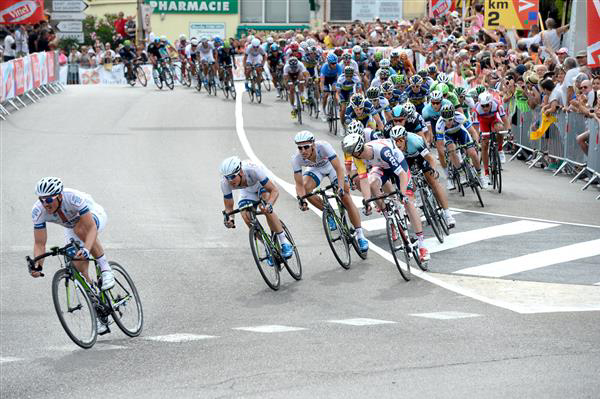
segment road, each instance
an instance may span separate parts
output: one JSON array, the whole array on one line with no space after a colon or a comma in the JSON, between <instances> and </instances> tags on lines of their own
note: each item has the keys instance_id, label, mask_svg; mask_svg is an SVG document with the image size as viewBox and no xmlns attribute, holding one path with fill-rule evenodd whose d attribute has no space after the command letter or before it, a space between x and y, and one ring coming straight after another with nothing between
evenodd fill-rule
<instances>
[{"instance_id":1,"label":"road","mask_svg":"<svg viewBox=\"0 0 600 399\"><path fill-rule=\"evenodd\" d=\"M430 270L404 283L387 253L384 231L376 215L364 222L371 249L366 261L354 259L350 271L339 268L325 240L319 216L298 211L294 196L288 194L293 179L289 160L294 151L293 135L307 128L339 149L339 140L327 133L325 124L312 120L301 127L289 120L289 106L277 101L272 93L265 94L263 104L250 104L246 95L236 102L177 87L173 92L139 88L77 86L16 113L0 125L1 168L0 391L2 398L56 398L71 395L156 398L163 397L325 398L402 397L489 397L597 398L600 394L597 377L600 366L600 300L599 205L593 192L582 192L565 178L537 169L528 170L519 160L506 165L503 194L484 193L485 209L476 205L472 196L449 195L457 226L443 245L428 241L432 252ZM115 327L90 350L81 350L70 341L58 322L51 299L50 278L58 263L46 262L47 278L33 280L26 272L24 257L32 252L31 214L36 180L45 175L60 175L68 186L87 192L109 212L108 226L101 237L109 257L125 265L135 281L144 304L145 326L141 336L130 340ZM290 228L298 244L304 270L303 281L295 282L285 273L280 291L271 291L261 279L252 260L245 227L227 231L222 223L218 168L221 159L234 154L265 163L276 177L282 193L275 209ZM61 227L49 226L49 244L62 244Z\"/></svg>"}]
</instances>

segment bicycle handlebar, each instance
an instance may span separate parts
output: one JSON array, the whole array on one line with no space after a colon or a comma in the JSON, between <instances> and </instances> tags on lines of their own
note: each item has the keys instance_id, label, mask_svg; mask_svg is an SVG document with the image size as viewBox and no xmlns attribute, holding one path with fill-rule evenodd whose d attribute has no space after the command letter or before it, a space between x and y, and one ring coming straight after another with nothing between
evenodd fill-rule
<instances>
[{"instance_id":1,"label":"bicycle handlebar","mask_svg":"<svg viewBox=\"0 0 600 399\"><path fill-rule=\"evenodd\" d=\"M41 273L42 267L40 266L35 266L38 261L47 257L54 256L62 255L66 254L67 250L72 247L75 247L78 252L81 248L80 246L72 237L69 243L63 247L52 247L49 252L42 254L37 256L32 259L30 256L26 256L26 258L30 275L32 271L36 271L40 272L40 277L44 277L44 273Z\"/></svg>"},{"instance_id":2,"label":"bicycle handlebar","mask_svg":"<svg viewBox=\"0 0 600 399\"><path fill-rule=\"evenodd\" d=\"M333 189L338 187L338 185L332 183L324 188L320 188L315 190L310 193L303 195L305 196L299 197L298 195L297 199L302 202L306 199L314 195L318 195L322 193L324 193L325 194L327 198L332 198L335 196L328 195L324 192L329 189Z\"/></svg>"},{"instance_id":3,"label":"bicycle handlebar","mask_svg":"<svg viewBox=\"0 0 600 399\"><path fill-rule=\"evenodd\" d=\"M382 196L373 197L368 200L363 200L363 203L365 206L371 202L377 201L378 200L382 200L394 195L399 195L400 199L404 198L405 197L402 193L397 190L393 191L393 192L381 195Z\"/></svg>"}]
</instances>

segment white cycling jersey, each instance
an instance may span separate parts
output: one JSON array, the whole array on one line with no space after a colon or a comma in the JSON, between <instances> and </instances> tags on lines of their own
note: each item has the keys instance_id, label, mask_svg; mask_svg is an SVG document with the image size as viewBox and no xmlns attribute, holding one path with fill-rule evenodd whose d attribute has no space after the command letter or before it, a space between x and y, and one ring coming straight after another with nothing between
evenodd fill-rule
<instances>
[{"instance_id":1,"label":"white cycling jersey","mask_svg":"<svg viewBox=\"0 0 600 399\"><path fill-rule=\"evenodd\" d=\"M374 168L380 168L384 170L391 170L394 174L399 175L402 171L406 172L408 169L408 165L402 152L394 144L391 139L381 139L366 143L365 146L371 147L373 151L373 159L366 159L367 163Z\"/></svg>"},{"instance_id":2,"label":"white cycling jersey","mask_svg":"<svg viewBox=\"0 0 600 399\"><path fill-rule=\"evenodd\" d=\"M207 46L203 46L203 44L199 44L197 47L197 48L196 52L201 55L205 55L212 54L214 50L215 49L213 44L211 42L207 42Z\"/></svg>"},{"instance_id":3,"label":"white cycling jersey","mask_svg":"<svg viewBox=\"0 0 600 399\"><path fill-rule=\"evenodd\" d=\"M298 75L303 73L303 72L307 71L306 68L302 62L298 61L298 63L296 67L292 67L289 63L286 63L283 69L283 76L289 76L290 74L294 75Z\"/></svg>"},{"instance_id":4,"label":"white cycling jersey","mask_svg":"<svg viewBox=\"0 0 600 399\"><path fill-rule=\"evenodd\" d=\"M447 127L444 119L440 117L437 122L435 128L435 132L439 134L452 134L457 132L462 129L467 129L471 127L471 122L467 120L464 114L456 111L453 120L454 122L452 127Z\"/></svg>"},{"instance_id":5,"label":"white cycling jersey","mask_svg":"<svg viewBox=\"0 0 600 399\"><path fill-rule=\"evenodd\" d=\"M297 153L293 155L291 160L294 173L302 173L302 167L320 168L328 165L333 159L337 158L337 154L333 148L328 142L322 141L315 141L315 145L316 157L314 162L309 159L303 159L300 153Z\"/></svg>"},{"instance_id":6,"label":"white cycling jersey","mask_svg":"<svg viewBox=\"0 0 600 399\"><path fill-rule=\"evenodd\" d=\"M233 187L225 177L222 177L220 185L225 199L233 199L233 190L241 190L246 191L249 193L257 193L261 187L267 184L269 180L268 171L262 166L246 160L242 162L242 170L246 179L246 185L244 186Z\"/></svg>"},{"instance_id":7,"label":"white cycling jersey","mask_svg":"<svg viewBox=\"0 0 600 399\"><path fill-rule=\"evenodd\" d=\"M91 212L99 230L104 223L106 218L104 210L99 204L97 204L89 194L69 188L64 188L62 194L62 199L59 210L52 214L48 213L39 200L33 205L32 212L32 220L34 225L34 229L46 229L46 223L56 223L68 229L72 229L77 223L82 215Z\"/></svg>"}]
</instances>

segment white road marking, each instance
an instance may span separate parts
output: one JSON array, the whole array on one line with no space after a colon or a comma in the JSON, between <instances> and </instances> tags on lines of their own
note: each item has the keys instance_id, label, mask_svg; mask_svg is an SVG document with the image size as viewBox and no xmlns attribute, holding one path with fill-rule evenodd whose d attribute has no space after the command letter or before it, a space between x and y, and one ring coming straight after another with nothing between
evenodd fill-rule
<instances>
[{"instance_id":1,"label":"white road marking","mask_svg":"<svg viewBox=\"0 0 600 399\"><path fill-rule=\"evenodd\" d=\"M411 316L427 318L434 319L445 320L466 318L478 317L482 315L472 313L468 313L453 311L447 311L443 312L424 313L416 314L411 314Z\"/></svg>"},{"instance_id":2,"label":"white road marking","mask_svg":"<svg viewBox=\"0 0 600 399\"><path fill-rule=\"evenodd\" d=\"M600 306L571 307L567 308L556 306L548 306L539 311L532 310L530 306L519 303L496 299L477 293L475 289L466 288L456 283L446 281L431 274L425 273L415 268L412 268L412 274L424 280L461 295L486 303L522 314L543 312L586 311L600 310ZM243 125L242 96L238 96L236 102L235 114L236 118L236 131L241 144L245 152L250 159L257 164L264 165L254 152L247 138ZM369 243L370 250L376 253L388 261L394 263L393 256L388 252L367 239ZM286 191L294 198L296 199L295 186L280 178L271 174L274 180ZM309 208L318 215L321 216L321 212L309 204ZM237 83L236 86L240 93L243 88L243 83ZM518 219L527 219L521 217L504 215L496 215ZM472 212L466 210L453 208L452 210L462 212ZM574 224L561 222L554 222L560 224ZM401 266L406 270L406 265L402 263ZM537 220L545 222L553 222L547 220ZM600 228L600 226L587 226L594 227ZM473 211L475 214L480 212Z\"/></svg>"},{"instance_id":3,"label":"white road marking","mask_svg":"<svg viewBox=\"0 0 600 399\"><path fill-rule=\"evenodd\" d=\"M579 243L529 254L509 259L469 268L462 269L453 273L458 274L462 274L491 277L501 277L526 271L566 262L572 261L577 259L595 256L600 254L600 239Z\"/></svg>"},{"instance_id":4,"label":"white road marking","mask_svg":"<svg viewBox=\"0 0 600 399\"><path fill-rule=\"evenodd\" d=\"M80 351L78 350L84 351L86 350L74 344L68 344L60 346L50 346L48 349L52 351L69 352ZM113 350L128 349L128 347L124 346L106 344L102 344L96 343L93 348L93 350L102 351Z\"/></svg>"},{"instance_id":5,"label":"white road marking","mask_svg":"<svg viewBox=\"0 0 600 399\"><path fill-rule=\"evenodd\" d=\"M161 342L175 343L186 342L201 340L207 339L218 338L217 336L206 335L202 335L183 333L172 334L159 336L143 337L143 339Z\"/></svg>"},{"instance_id":6,"label":"white road marking","mask_svg":"<svg viewBox=\"0 0 600 399\"><path fill-rule=\"evenodd\" d=\"M361 226L365 229L369 231L385 230L386 226L385 218L383 217L379 217L377 218L368 220L364 220L361 222ZM452 211L450 211L450 214L453 215L460 214L460 212ZM426 220L424 216L422 216L421 219L422 222L425 222Z\"/></svg>"},{"instance_id":7,"label":"white road marking","mask_svg":"<svg viewBox=\"0 0 600 399\"><path fill-rule=\"evenodd\" d=\"M439 243L435 237L426 239L425 243L430 253L434 253L466 245L488 239L511 235L521 234L535 231L559 226L558 224L554 224L525 220L499 225L452 234L445 237L444 243Z\"/></svg>"},{"instance_id":8,"label":"white road marking","mask_svg":"<svg viewBox=\"0 0 600 399\"><path fill-rule=\"evenodd\" d=\"M394 324L397 322L393 321L364 318L355 318L353 319L331 320L327 322L347 325L358 326L378 325L385 324Z\"/></svg>"},{"instance_id":9,"label":"white road marking","mask_svg":"<svg viewBox=\"0 0 600 399\"><path fill-rule=\"evenodd\" d=\"M306 330L306 328L295 327L279 325L264 325L260 326L244 327L232 328L235 330L239 330L252 332L265 333L273 333L290 332L297 331Z\"/></svg>"},{"instance_id":10,"label":"white road marking","mask_svg":"<svg viewBox=\"0 0 600 399\"><path fill-rule=\"evenodd\" d=\"M25 359L15 357L11 357L9 356L7 357L0 357L0 364L8 363L13 362L23 361Z\"/></svg>"},{"instance_id":11,"label":"white road marking","mask_svg":"<svg viewBox=\"0 0 600 399\"><path fill-rule=\"evenodd\" d=\"M592 285L599 286L600 286L600 282L596 283Z\"/></svg>"}]
</instances>

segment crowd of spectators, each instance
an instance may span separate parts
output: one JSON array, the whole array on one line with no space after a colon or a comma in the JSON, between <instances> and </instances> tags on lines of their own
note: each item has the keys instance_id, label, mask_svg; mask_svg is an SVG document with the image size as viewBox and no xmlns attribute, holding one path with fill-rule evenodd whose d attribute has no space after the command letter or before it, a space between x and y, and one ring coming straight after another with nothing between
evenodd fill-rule
<instances>
[{"instance_id":1,"label":"crowd of spectators","mask_svg":"<svg viewBox=\"0 0 600 399\"><path fill-rule=\"evenodd\" d=\"M0 60L7 61L30 54L35 52L48 51L58 48L58 41L54 29L46 22L32 25L0 25Z\"/></svg>"}]
</instances>

